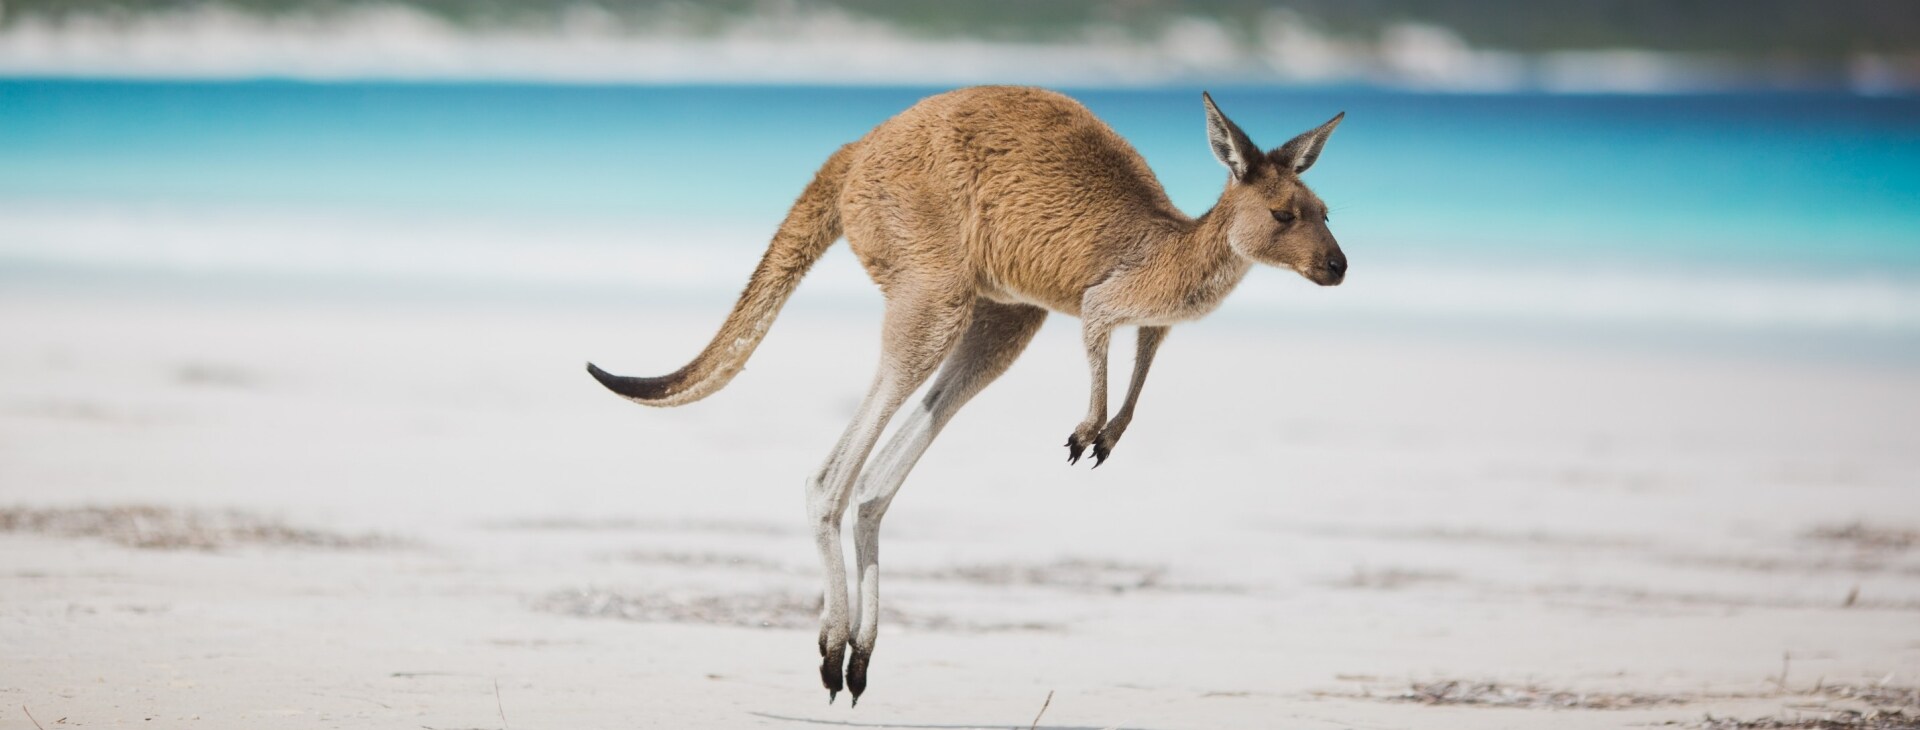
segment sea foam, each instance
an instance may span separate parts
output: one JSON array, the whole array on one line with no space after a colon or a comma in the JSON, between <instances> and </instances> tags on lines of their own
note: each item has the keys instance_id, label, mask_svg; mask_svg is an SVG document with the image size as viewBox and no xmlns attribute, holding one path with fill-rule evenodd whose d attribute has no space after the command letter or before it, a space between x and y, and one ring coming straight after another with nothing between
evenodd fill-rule
<instances>
[{"instance_id":1,"label":"sea foam","mask_svg":"<svg viewBox=\"0 0 1920 730\"><path fill-rule=\"evenodd\" d=\"M650 296L724 298L739 290L764 249L772 225L644 221L561 221L547 218L344 214L91 206L11 206L0 207L0 266L47 265L78 271L133 271L156 275L217 275L251 280L290 276L341 282L375 278L510 292L529 289L644 293ZM1598 266L1496 265L1466 261L1438 265L1377 254L1358 261L1347 283L1333 290L1310 286L1288 271L1258 269L1230 298L1227 312L1291 312L1390 319L1671 326L1737 329L1786 328L1920 336L1920 281L1910 274L1865 272L1822 274L1698 267L1685 271ZM837 246L809 277L801 295L819 300L872 299L874 288L844 246Z\"/></svg>"}]
</instances>

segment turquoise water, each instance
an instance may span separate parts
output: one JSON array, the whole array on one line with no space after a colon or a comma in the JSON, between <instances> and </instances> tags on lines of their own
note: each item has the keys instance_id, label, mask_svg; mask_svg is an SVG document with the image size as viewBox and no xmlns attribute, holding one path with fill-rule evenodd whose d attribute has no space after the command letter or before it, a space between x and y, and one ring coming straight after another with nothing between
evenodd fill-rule
<instances>
[{"instance_id":1,"label":"turquoise water","mask_svg":"<svg viewBox=\"0 0 1920 730\"><path fill-rule=\"evenodd\" d=\"M564 221L632 232L616 245L684 252L655 234L667 230L752 257L813 170L831 150L936 89L248 82L196 83L0 80L0 266L148 264L136 235L85 227L123 211L165 211L183 221L203 216L338 216L393 220ZM1772 285L1821 284L1808 302L1850 297L1831 319L1920 332L1920 99L1815 95L1711 96L1485 96L1215 88L1217 101L1259 142L1271 147L1343 110L1349 114L1308 179L1332 206L1334 226L1361 282L1370 272L1604 271L1612 282L1644 276L1684 298L1688 279L1736 283L1721 293L1766 305ZM1225 176L1206 148L1197 88L1137 91L1069 90L1138 147L1181 207L1196 215L1210 205ZM194 249L195 262L239 268L276 257L270 236L244 236ZM1639 295L1624 289L1600 297L1592 307L1631 307ZM488 249L511 269L515 242L508 236ZM1526 307L1526 296L1494 299L1477 310ZM526 240L529 255L555 241Z\"/></svg>"}]
</instances>

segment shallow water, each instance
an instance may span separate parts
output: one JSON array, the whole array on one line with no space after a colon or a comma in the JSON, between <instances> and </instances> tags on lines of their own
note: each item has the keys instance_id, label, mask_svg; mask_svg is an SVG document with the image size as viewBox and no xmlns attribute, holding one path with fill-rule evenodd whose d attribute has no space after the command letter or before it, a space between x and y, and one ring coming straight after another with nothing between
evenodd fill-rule
<instances>
[{"instance_id":1,"label":"shallow water","mask_svg":"<svg viewBox=\"0 0 1920 730\"><path fill-rule=\"evenodd\" d=\"M786 207L827 153L935 89L799 87L673 87L462 84L0 80L0 274L17 281L101 271L218 274L235 281L277 275L465 282L484 287L640 287L663 293L735 289ZM1251 280L1249 303L1391 317L1861 330L1905 339L1920 333L1920 99L1833 95L1697 96L1485 96L1215 88L1219 104L1262 144L1273 146L1343 110L1349 115L1308 180L1333 207L1333 227L1353 262L1354 277L1336 298L1268 273ZM1224 176L1206 150L1197 89L1071 91L1137 146L1183 209L1197 215L1213 202ZM866 286L852 270L828 275L825 288Z\"/></svg>"}]
</instances>

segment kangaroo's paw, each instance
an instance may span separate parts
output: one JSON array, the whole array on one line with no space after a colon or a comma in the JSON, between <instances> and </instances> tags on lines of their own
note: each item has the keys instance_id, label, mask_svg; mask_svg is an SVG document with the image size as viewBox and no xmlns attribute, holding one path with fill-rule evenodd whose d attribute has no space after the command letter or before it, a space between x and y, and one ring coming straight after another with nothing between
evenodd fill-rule
<instances>
[{"instance_id":1,"label":"kangaroo's paw","mask_svg":"<svg viewBox=\"0 0 1920 730\"><path fill-rule=\"evenodd\" d=\"M1094 462L1094 468L1098 468L1111 453L1111 445L1103 438L1095 443L1092 448L1092 454Z\"/></svg>"},{"instance_id":2,"label":"kangaroo's paw","mask_svg":"<svg viewBox=\"0 0 1920 730\"><path fill-rule=\"evenodd\" d=\"M1069 464L1076 464L1088 446L1094 445L1100 434L1102 425L1101 421L1094 421L1080 424L1068 438L1066 445L1069 450Z\"/></svg>"},{"instance_id":3,"label":"kangaroo's paw","mask_svg":"<svg viewBox=\"0 0 1920 730\"><path fill-rule=\"evenodd\" d=\"M1110 423L1093 442L1091 446L1094 460L1094 468L1098 468L1109 457L1125 429L1126 424L1114 424Z\"/></svg>"},{"instance_id":4,"label":"kangaroo's paw","mask_svg":"<svg viewBox=\"0 0 1920 730\"><path fill-rule=\"evenodd\" d=\"M822 660L820 671L823 684L829 691L829 704L832 704L843 687L842 667L845 659L846 642L830 642L823 635L820 645Z\"/></svg>"}]
</instances>

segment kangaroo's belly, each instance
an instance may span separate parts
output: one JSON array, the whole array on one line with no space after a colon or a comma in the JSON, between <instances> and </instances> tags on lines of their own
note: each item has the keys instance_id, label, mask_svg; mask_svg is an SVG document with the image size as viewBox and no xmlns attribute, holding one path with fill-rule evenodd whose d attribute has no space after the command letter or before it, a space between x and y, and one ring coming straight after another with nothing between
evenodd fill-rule
<instances>
[{"instance_id":1,"label":"kangaroo's belly","mask_svg":"<svg viewBox=\"0 0 1920 730\"><path fill-rule=\"evenodd\" d=\"M1079 316L1081 308L1079 297L1065 296L1060 292L1046 291L1029 291L996 282L991 285L980 287L979 296L999 303L1037 306L1048 310L1073 316Z\"/></svg>"},{"instance_id":2,"label":"kangaroo's belly","mask_svg":"<svg viewBox=\"0 0 1920 730\"><path fill-rule=\"evenodd\" d=\"M978 237L968 248L981 296L1003 303L1028 304L1069 315L1080 316L1087 290L1112 274L1118 258L1101 243L1104 236L1097 228L1083 225L1050 229L1031 226L1031 220L986 220L977 230Z\"/></svg>"}]
</instances>

